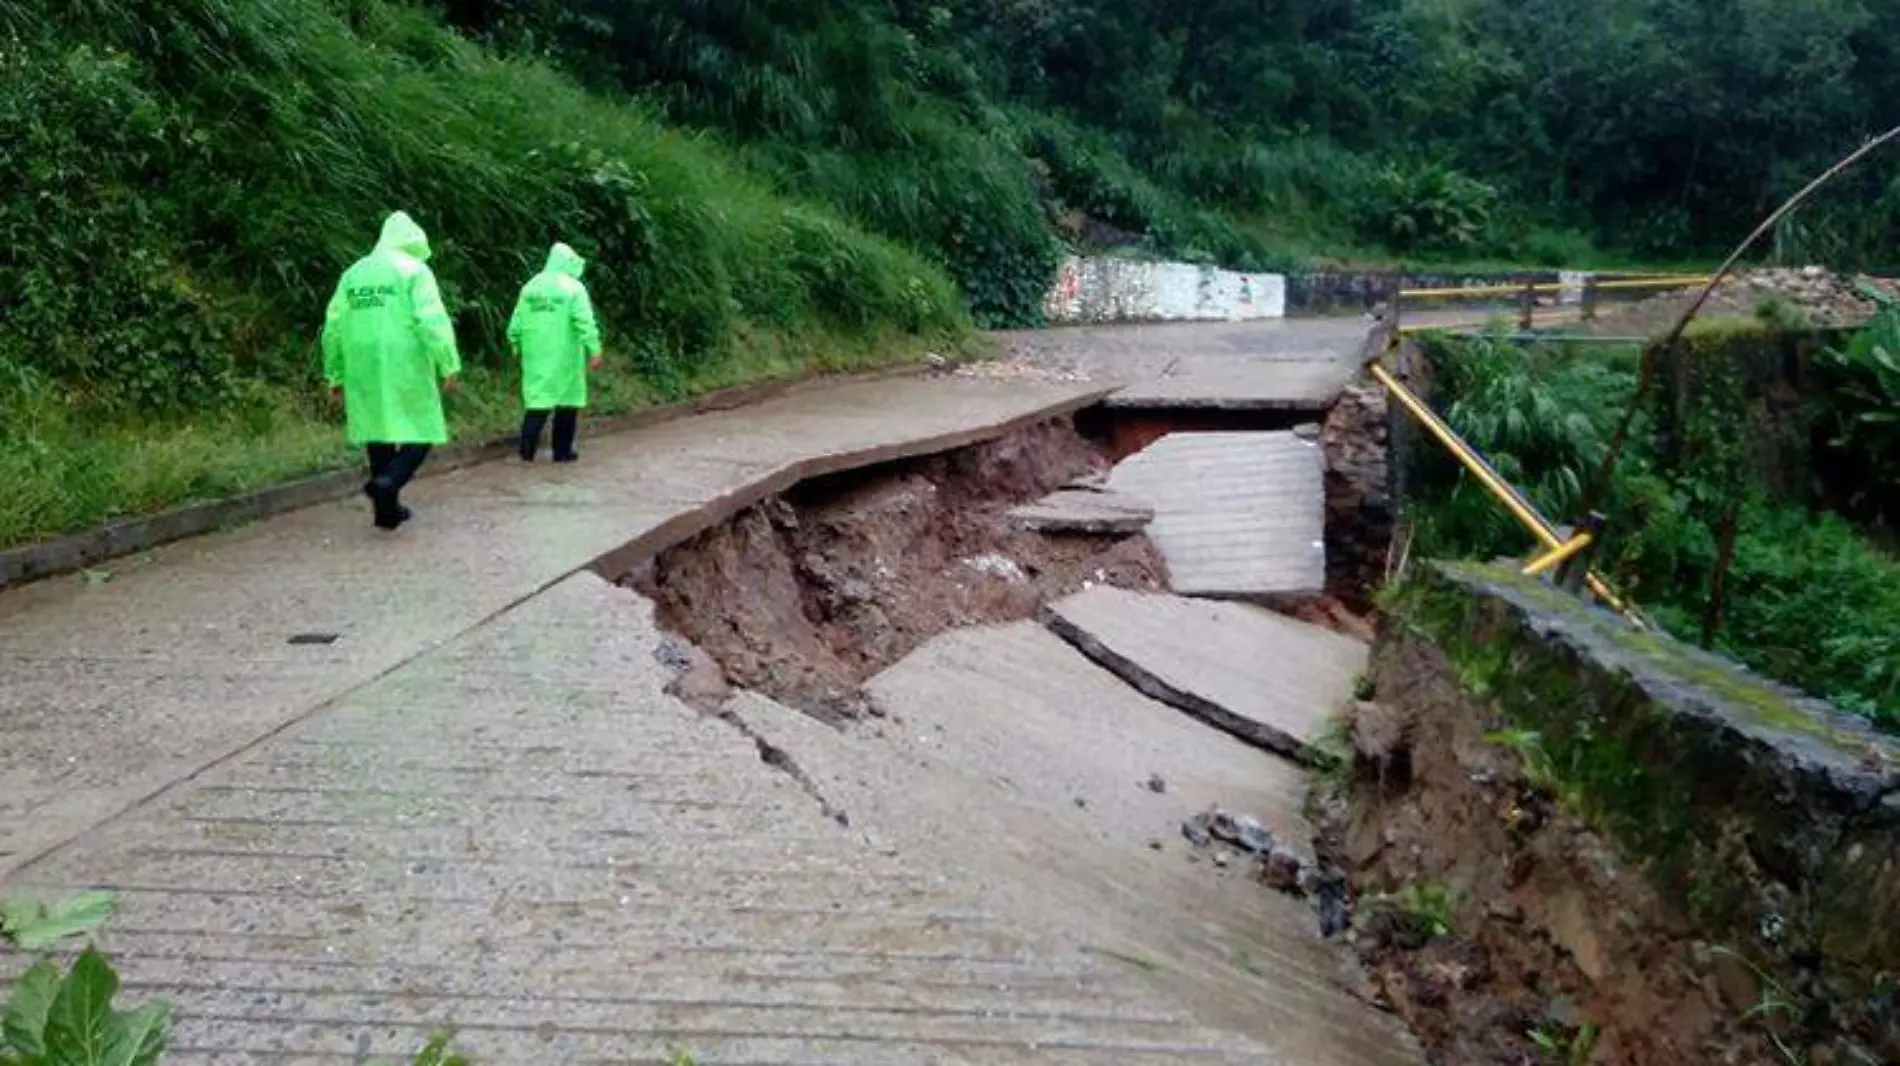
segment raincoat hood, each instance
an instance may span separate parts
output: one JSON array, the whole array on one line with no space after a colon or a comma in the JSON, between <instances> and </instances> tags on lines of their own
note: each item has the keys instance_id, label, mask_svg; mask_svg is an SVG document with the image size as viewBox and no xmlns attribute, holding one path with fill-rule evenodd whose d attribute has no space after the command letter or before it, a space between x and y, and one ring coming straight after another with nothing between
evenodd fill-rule
<instances>
[{"instance_id":1,"label":"raincoat hood","mask_svg":"<svg viewBox=\"0 0 1900 1066\"><path fill-rule=\"evenodd\" d=\"M377 246L378 251L393 250L400 251L420 261L427 262L431 253L427 237L423 230L406 212L396 211L385 220Z\"/></svg>"},{"instance_id":2,"label":"raincoat hood","mask_svg":"<svg viewBox=\"0 0 1900 1066\"><path fill-rule=\"evenodd\" d=\"M577 279L581 278L586 262L575 250L565 243L556 243L551 248L545 269L549 272L560 274Z\"/></svg>"}]
</instances>

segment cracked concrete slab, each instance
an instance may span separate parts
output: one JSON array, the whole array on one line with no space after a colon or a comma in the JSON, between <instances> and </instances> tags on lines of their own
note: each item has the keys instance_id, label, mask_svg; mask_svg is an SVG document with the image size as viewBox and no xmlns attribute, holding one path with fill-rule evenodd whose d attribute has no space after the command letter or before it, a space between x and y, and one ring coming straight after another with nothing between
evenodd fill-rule
<instances>
[{"instance_id":1,"label":"cracked concrete slab","mask_svg":"<svg viewBox=\"0 0 1900 1066\"><path fill-rule=\"evenodd\" d=\"M1360 641L1250 605L1134 592L1105 586L1090 589L1049 606L1044 618L1050 629L1082 653L1145 694L1257 746L1306 762L1314 758L1310 743L1349 696L1356 678L1366 670L1369 649Z\"/></svg>"},{"instance_id":2,"label":"cracked concrete slab","mask_svg":"<svg viewBox=\"0 0 1900 1066\"><path fill-rule=\"evenodd\" d=\"M1246 1035L1203 1019L1199 1006L1096 954L1043 908L1020 913L977 887L1003 876L973 854L955 875L831 821L811 790L837 801L824 780L799 781L761 757L763 732L737 729L662 694L669 676L648 602L580 573L489 620L24 872L10 886L56 893L105 884L122 892L122 907L101 941L124 971L129 996L171 998L179 1014L168 1065L199 1066L255 1059L301 1063L404 1057L437 1025L458 1027L458 1047L484 1063L666 1062L678 1047L703 1063L1232 1063L1277 1061Z\"/></svg>"},{"instance_id":3,"label":"cracked concrete slab","mask_svg":"<svg viewBox=\"0 0 1900 1066\"><path fill-rule=\"evenodd\" d=\"M1108 487L1152 502L1157 515L1146 531L1167 562L1175 591L1189 595L1241 598L1277 595L1309 595L1323 591L1325 580L1323 456L1316 445L1290 432L1172 433L1119 463L1109 476Z\"/></svg>"},{"instance_id":4,"label":"cracked concrete slab","mask_svg":"<svg viewBox=\"0 0 1900 1066\"><path fill-rule=\"evenodd\" d=\"M1148 410L1180 409L1272 412L1321 411L1330 405L1353 374L1374 324L1360 317L1233 323L1158 324L1084 327L1000 334L1014 357L1047 369L1128 383L1104 401L1109 406Z\"/></svg>"},{"instance_id":5,"label":"cracked concrete slab","mask_svg":"<svg viewBox=\"0 0 1900 1066\"><path fill-rule=\"evenodd\" d=\"M1065 938L1196 1009L1196 1017L1243 1035L1257 1044L1260 1063L1412 1066L1420 1055L1402 1027L1355 996L1360 980L1346 950L1320 938L1311 907L1262 888L1235 862L1225 869L1198 858L1181 836L1182 821L1215 803L1259 817L1300 850L1309 846L1302 770L1142 696L1032 622L944 633L869 682L877 702L890 716L837 730L747 692L734 699L733 711L795 758L829 802L851 810L853 829L908 864L970 887L992 909Z\"/></svg>"},{"instance_id":6,"label":"cracked concrete slab","mask_svg":"<svg viewBox=\"0 0 1900 1066\"><path fill-rule=\"evenodd\" d=\"M1167 375L1138 381L1105 398L1104 406L1150 410L1175 409L1242 411L1299 411L1322 412L1331 406L1358 370L1355 359L1327 353L1313 353L1309 359L1286 358L1239 364L1224 360L1186 359L1173 366Z\"/></svg>"},{"instance_id":7,"label":"cracked concrete slab","mask_svg":"<svg viewBox=\"0 0 1900 1066\"><path fill-rule=\"evenodd\" d=\"M584 441L584 460L571 469L500 462L423 480L409 493L419 521L392 537L370 529L361 499L321 505L108 565L103 583L61 577L0 594L0 728L0 875L250 745L584 566L612 573L627 560L698 531L806 476L866 463L954 448L1090 402L1105 391L1098 386L908 378L815 389L756 406ZM292 645L289 638L308 631L338 634L333 644Z\"/></svg>"}]
</instances>

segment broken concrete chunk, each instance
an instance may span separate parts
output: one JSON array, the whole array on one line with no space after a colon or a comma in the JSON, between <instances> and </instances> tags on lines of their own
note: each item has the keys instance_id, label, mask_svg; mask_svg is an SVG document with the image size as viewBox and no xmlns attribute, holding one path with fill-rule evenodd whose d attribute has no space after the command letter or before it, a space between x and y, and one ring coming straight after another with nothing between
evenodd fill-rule
<instances>
[{"instance_id":1,"label":"broken concrete chunk","mask_svg":"<svg viewBox=\"0 0 1900 1066\"><path fill-rule=\"evenodd\" d=\"M1066 490L1091 491L1107 491L1107 484L1110 472L1106 470L1101 470L1078 476L1060 487Z\"/></svg>"},{"instance_id":2,"label":"broken concrete chunk","mask_svg":"<svg viewBox=\"0 0 1900 1066\"><path fill-rule=\"evenodd\" d=\"M1043 624L1088 657L1144 694L1256 746L1311 764L1319 760L1308 740L1324 730L1329 715L1367 663L1367 647L1343 636L1250 605L1136 593L1106 586L1091 588L1049 606Z\"/></svg>"},{"instance_id":3,"label":"broken concrete chunk","mask_svg":"<svg viewBox=\"0 0 1900 1066\"><path fill-rule=\"evenodd\" d=\"M662 689L665 693L703 712L718 713L733 693L730 685L718 663L699 647L677 636L669 634L664 636L654 651L655 658L673 675Z\"/></svg>"},{"instance_id":4,"label":"broken concrete chunk","mask_svg":"<svg viewBox=\"0 0 1900 1066\"><path fill-rule=\"evenodd\" d=\"M1256 856L1266 856L1274 847L1273 835L1258 820L1246 815L1235 816L1217 806L1193 816L1183 823L1183 835L1197 846L1205 846L1213 841L1220 841Z\"/></svg>"},{"instance_id":5,"label":"broken concrete chunk","mask_svg":"<svg viewBox=\"0 0 1900 1066\"><path fill-rule=\"evenodd\" d=\"M1103 489L1074 487L1061 489L1035 502L1018 507L1009 512L1009 519L1020 528L1035 532L1099 535L1129 535L1140 532L1154 519L1155 512L1152 506L1132 496Z\"/></svg>"},{"instance_id":6,"label":"broken concrete chunk","mask_svg":"<svg viewBox=\"0 0 1900 1066\"><path fill-rule=\"evenodd\" d=\"M1285 847L1276 845L1262 859L1260 876L1264 883L1275 890L1289 895L1305 895L1301 877L1305 871L1305 864L1301 858Z\"/></svg>"},{"instance_id":7,"label":"broken concrete chunk","mask_svg":"<svg viewBox=\"0 0 1900 1066\"><path fill-rule=\"evenodd\" d=\"M964 565L980 573L999 578L1015 583L1028 581L1028 576L1015 561L998 553L991 552L961 560Z\"/></svg>"}]
</instances>

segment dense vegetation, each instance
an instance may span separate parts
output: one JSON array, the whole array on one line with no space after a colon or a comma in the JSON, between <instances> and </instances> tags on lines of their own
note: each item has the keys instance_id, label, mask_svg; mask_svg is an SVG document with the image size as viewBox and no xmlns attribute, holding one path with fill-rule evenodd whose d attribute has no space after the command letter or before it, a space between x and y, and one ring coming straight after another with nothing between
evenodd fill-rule
<instances>
[{"instance_id":1,"label":"dense vegetation","mask_svg":"<svg viewBox=\"0 0 1900 1066\"><path fill-rule=\"evenodd\" d=\"M1810 494L1810 478L1799 478L1795 491L1778 492L1762 473L1761 428L1731 390L1700 397L1678 432L1657 434L1665 404L1648 405L1616 470L1605 509L1610 533L1598 565L1667 631L1692 642L1704 635L1725 512L1736 512L1734 549L1725 608L1712 634L1714 647L1739 661L1894 729L1900 729L1900 561L1873 540L1891 532L1852 521ZM1434 399L1453 427L1476 445L1547 514L1563 520L1577 514L1583 487L1604 454L1612 427L1636 390L1634 351L1527 349L1496 338L1438 342ZM1822 432L1817 467L1865 466L1853 457L1887 446L1900 395L1899 307L1890 306L1862 332L1820 361L1849 386L1829 389L1812 399L1804 417L1823 430L1859 426L1858 433ZM1452 557L1524 556L1530 549L1526 536L1483 491L1435 449L1420 449L1408 510L1417 527L1416 554ZM1737 341L1775 343L1775 333L1752 323L1715 323L1690 338L1733 355ZM1724 380L1734 379L1731 361L1723 366ZM1882 493L1896 486L1889 472Z\"/></svg>"},{"instance_id":2,"label":"dense vegetation","mask_svg":"<svg viewBox=\"0 0 1900 1066\"><path fill-rule=\"evenodd\" d=\"M370 243L383 211L406 207L436 238L439 269L474 370L453 416L464 432L499 429L510 407L495 329L517 284L557 237L586 253L617 358L603 403L620 407L759 375L901 354L987 324L1033 322L1064 242L1257 268L1333 259L1551 265L1698 259L1725 245L1779 197L1863 135L1900 118L1900 7L1868 0L1610 0L1582 8L1549 0L1206 0L336 0L0 0L0 163L15 179L1 203L0 478L21 488L0 511L0 544L329 465L345 458L312 389L314 320L336 272ZM1777 235L1777 252L1849 265L1884 255L1900 218L1895 166L1882 160L1839 187Z\"/></svg>"},{"instance_id":3,"label":"dense vegetation","mask_svg":"<svg viewBox=\"0 0 1900 1066\"><path fill-rule=\"evenodd\" d=\"M733 380L878 354L890 334L926 338L967 330L967 314L950 280L915 253L812 203L775 193L727 150L669 128L635 101L590 95L544 64L504 61L445 30L433 12L378 0L197 0L55 4L4 0L0 23L0 167L16 179L0 202L7 326L0 338L0 477L11 493L0 513L0 543L69 528L124 510L174 503L332 464L344 457L316 383L315 327L338 271L371 246L384 212L403 206L432 232L437 267L472 369L453 413L463 430L497 430L510 416L498 333L519 285L560 238L593 260L588 278L620 368L604 392L606 405L643 402Z\"/></svg>"}]
</instances>

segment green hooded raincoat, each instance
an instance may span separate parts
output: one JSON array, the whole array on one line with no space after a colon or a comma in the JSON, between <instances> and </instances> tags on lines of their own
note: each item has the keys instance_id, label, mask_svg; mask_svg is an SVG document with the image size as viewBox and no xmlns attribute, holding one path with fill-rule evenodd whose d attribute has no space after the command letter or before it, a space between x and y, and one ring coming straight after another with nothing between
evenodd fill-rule
<instances>
[{"instance_id":1,"label":"green hooded raincoat","mask_svg":"<svg viewBox=\"0 0 1900 1066\"><path fill-rule=\"evenodd\" d=\"M524 286L508 327L508 337L522 361L522 400L528 410L586 406L588 397L587 362L602 352L600 333L589 293L580 280L585 265L581 256L563 242L553 245L544 269Z\"/></svg>"},{"instance_id":2,"label":"green hooded raincoat","mask_svg":"<svg viewBox=\"0 0 1900 1066\"><path fill-rule=\"evenodd\" d=\"M322 339L325 377L330 387L343 389L350 443L441 444L448 438L439 382L461 372L454 332L434 275L426 263L431 254L425 232L404 212L389 215L375 249L344 272L327 310Z\"/></svg>"}]
</instances>

